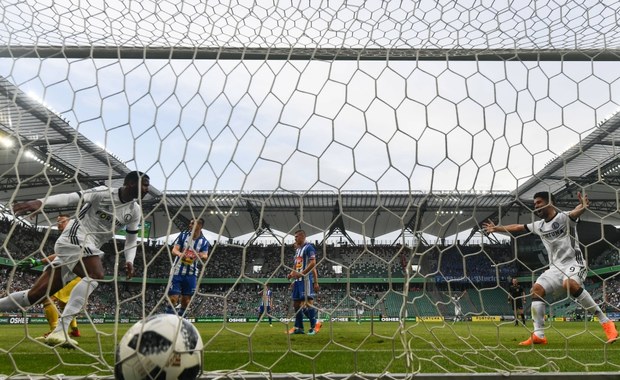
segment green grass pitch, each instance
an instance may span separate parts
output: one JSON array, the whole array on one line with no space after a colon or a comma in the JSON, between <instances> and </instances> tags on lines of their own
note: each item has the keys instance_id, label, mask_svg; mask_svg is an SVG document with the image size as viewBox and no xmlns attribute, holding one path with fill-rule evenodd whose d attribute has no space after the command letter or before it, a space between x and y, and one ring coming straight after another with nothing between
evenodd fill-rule
<instances>
[{"instance_id":1,"label":"green grass pitch","mask_svg":"<svg viewBox=\"0 0 620 380\"><path fill-rule=\"evenodd\" d=\"M433 322L409 322L402 328L395 322L356 323L350 322L325 323L320 333L314 336L302 335L289 336L285 332L290 325L275 322L272 328L267 323L196 323L205 345L204 371L240 371L286 373L379 373L510 372L533 370L544 372L611 372L620 370L620 343L609 345L604 342L604 333L597 322L554 322L547 325L548 346L520 347L518 342L528 337L529 332L526 328L513 326L512 322ZM119 325L118 337L114 335L114 325L81 326L80 349L72 350L51 348L33 339L46 331L48 326L38 325L2 326L0 338L0 375L35 374L53 374L112 376L115 344L130 325Z\"/></svg>"}]
</instances>

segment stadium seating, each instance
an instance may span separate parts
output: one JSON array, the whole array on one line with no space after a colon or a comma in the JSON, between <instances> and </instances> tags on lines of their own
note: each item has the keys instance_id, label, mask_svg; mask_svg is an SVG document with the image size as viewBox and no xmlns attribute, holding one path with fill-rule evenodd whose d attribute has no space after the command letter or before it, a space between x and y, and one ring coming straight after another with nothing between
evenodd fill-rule
<instances>
[{"instance_id":1,"label":"stadium seating","mask_svg":"<svg viewBox=\"0 0 620 380\"><path fill-rule=\"evenodd\" d=\"M508 278L518 274L519 267L508 245L486 246L484 251L478 246L419 247L417 253L422 268L418 276L427 278L427 286L412 284L406 300L405 309L408 316L454 316L454 305L450 298L450 294L464 294L459 301L462 311L466 316L481 315L512 315L506 291L496 284L508 284ZM354 317L357 303L364 302L375 316L399 316L405 299L402 290L402 280L396 281L388 289L388 283L376 279L403 279L410 255L398 246L377 246L365 248L350 246L327 246L318 248L320 277L333 280L322 281L320 295L317 304L322 315ZM290 269L287 264L293 255L293 246L265 245L235 245L219 244L212 251L203 275L216 283L202 284L192 302L191 313L196 316L221 317L253 317L257 315L259 285L234 281L246 278L285 278ZM139 316L164 307L166 286L169 276L172 259L169 245L144 244L144 254L138 254L135 262L136 278L145 275L149 280L146 293L140 283L119 283L119 300L115 299L116 290L112 282L101 282L97 296L90 299L86 310L93 315L115 315L117 304L122 315ZM0 220L0 236L5 236L5 260L0 262L1 292L25 289L36 280L37 272L12 271L15 262L26 257L52 252L56 234L19 223L14 226L9 218L3 216ZM606 310L617 312L620 308L620 282L612 279L605 281L604 286L600 278L593 278L586 286L598 302L606 301L603 305ZM290 293L287 283L273 283L274 308L281 317L291 316ZM552 315L569 317L584 314L573 302L567 300L553 303L551 310ZM115 244L111 242L103 246L103 251L112 253L104 256L104 267L108 276L113 274ZM370 279L367 283L357 281L345 287L342 282L333 279L344 279L348 276L353 279ZM334 273L332 266L338 264L344 266L343 274ZM251 263L261 263L260 271L255 271ZM116 241L116 249L122 249L122 241ZM244 273L240 271L245 257L246 263ZM42 310L37 306L30 310L36 313Z\"/></svg>"}]
</instances>

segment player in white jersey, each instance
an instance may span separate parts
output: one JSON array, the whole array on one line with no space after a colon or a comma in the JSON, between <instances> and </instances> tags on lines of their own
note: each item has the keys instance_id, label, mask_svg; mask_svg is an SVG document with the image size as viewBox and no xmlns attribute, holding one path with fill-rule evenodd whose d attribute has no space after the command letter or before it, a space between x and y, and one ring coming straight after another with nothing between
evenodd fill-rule
<instances>
[{"instance_id":1,"label":"player in white jersey","mask_svg":"<svg viewBox=\"0 0 620 380\"><path fill-rule=\"evenodd\" d=\"M35 339L43 339L57 327L59 318L58 309L54 303L58 303L60 310L63 310L70 297L70 293L80 280L80 278L76 276L72 281L67 284L59 291L53 294L51 297L43 299L41 303L43 307L45 315L51 330L42 336ZM37 259L30 257L20 261L17 265L20 269L27 270L42 265L46 265L52 262L57 254L53 254L41 259ZM59 214L57 218L57 227L61 234L70 221L70 216L66 214ZM70 325L71 329L71 337L80 337L81 335L77 324L76 318L73 318Z\"/></svg>"},{"instance_id":2,"label":"player in white jersey","mask_svg":"<svg viewBox=\"0 0 620 380\"><path fill-rule=\"evenodd\" d=\"M101 257L103 253L99 248L106 242L113 238L117 230L126 226L127 235L124 249L126 273L128 279L133 276L133 262L136 254L137 242L137 234L142 218L142 211L137 199L147 194L149 189L149 177L141 172L133 171L126 175L123 186L119 188L110 188L103 186L74 193L53 195L43 199L17 203L13 205L13 210L16 215L35 214L42 211L44 207L53 208L64 208L77 205L81 206L76 218L71 220L56 242L54 250L57 256L36 281L30 290L15 292L0 299L0 312L20 310L40 302L50 295L55 293L77 276L82 278L73 290L56 329L46 337L45 342L50 345L61 345L69 348L79 344L67 335L68 327L72 319L84 306L90 294L98 285L98 281L104 279L104 271Z\"/></svg>"},{"instance_id":3,"label":"player in white jersey","mask_svg":"<svg viewBox=\"0 0 620 380\"><path fill-rule=\"evenodd\" d=\"M462 295L455 295L457 294L452 295L451 300L453 304L454 308L454 322L460 321L464 320L463 319L462 307L460 303L460 299L463 297L464 293L460 294Z\"/></svg>"},{"instance_id":4,"label":"player in white jersey","mask_svg":"<svg viewBox=\"0 0 620 380\"><path fill-rule=\"evenodd\" d=\"M365 306L366 302L364 301L360 301L362 302L357 303L355 308L356 316L356 320L357 324L361 324L362 318L365 311Z\"/></svg>"},{"instance_id":5,"label":"player in white jersey","mask_svg":"<svg viewBox=\"0 0 620 380\"><path fill-rule=\"evenodd\" d=\"M597 316L607 336L607 343L612 343L618 339L618 333L614 324L599 307L588 292L583 287L583 282L587 273L586 264L579 246L576 229L576 224L589 205L588 197L578 193L579 204L570 212L563 212L555 209L553 196L547 192L539 192L534 195L534 212L541 220L527 224L496 225L491 221L482 224L487 233L500 232L516 233L521 232L530 232L540 236L549 257L549 267L536 281L532 288L532 299L531 308L534 330L529 339L518 344L528 346L534 344L548 344L544 334L545 296L551 297L569 294L583 307L589 312Z\"/></svg>"}]
</instances>

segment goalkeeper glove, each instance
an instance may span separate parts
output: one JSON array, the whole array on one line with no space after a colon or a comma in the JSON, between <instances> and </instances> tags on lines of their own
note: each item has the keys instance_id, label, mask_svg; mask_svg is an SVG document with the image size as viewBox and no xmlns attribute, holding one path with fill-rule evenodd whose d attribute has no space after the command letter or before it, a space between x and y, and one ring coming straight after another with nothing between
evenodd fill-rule
<instances>
[{"instance_id":1,"label":"goalkeeper glove","mask_svg":"<svg viewBox=\"0 0 620 380\"><path fill-rule=\"evenodd\" d=\"M42 260L38 259L31 258L27 258L18 262L17 265L20 269L24 270L33 268L39 266L43 264Z\"/></svg>"}]
</instances>

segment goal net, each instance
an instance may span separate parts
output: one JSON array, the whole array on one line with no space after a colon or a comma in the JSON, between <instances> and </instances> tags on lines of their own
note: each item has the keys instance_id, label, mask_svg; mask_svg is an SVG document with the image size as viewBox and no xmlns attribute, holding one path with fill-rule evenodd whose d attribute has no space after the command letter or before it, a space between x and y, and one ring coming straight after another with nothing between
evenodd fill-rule
<instances>
[{"instance_id":1,"label":"goal net","mask_svg":"<svg viewBox=\"0 0 620 380\"><path fill-rule=\"evenodd\" d=\"M23 269L24 260L41 259L55 250L57 215L79 218L79 206L47 208L33 217L14 215L12 204L102 186L119 187L130 170L147 172L152 186L143 200L134 279L124 278L124 230L102 246L105 276L76 317L80 335L76 349L49 346L37 338L50 330L43 303L0 313L0 377L113 376L116 346L131 324L176 306L168 297L176 238L193 221L204 220L203 233L211 245L185 315L200 331L204 345L203 377L400 377L450 375L595 376L619 372L618 346L608 344L598 316L583 309L566 291L544 298L546 345L520 346L534 331L530 313L532 285L550 263L545 248L536 234L486 234L483 223L528 224L537 220L533 197L539 191L553 194L558 211L574 210L580 193L590 202L577 227L579 243L589 265L584 287L611 321L620 318L618 270L620 238L618 231L620 104L620 44L616 4L604 1L531 2L437 1L227 1L45 2L6 0L0 6L0 160L2 297L32 287L44 266ZM322 326L315 336L308 334L310 313L304 317L305 334L291 334L295 321L288 276L294 269L294 235L301 229L315 248L319 287L313 307ZM511 294L513 278L524 292Z\"/></svg>"}]
</instances>

